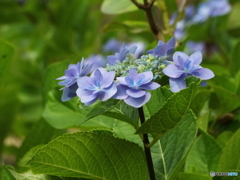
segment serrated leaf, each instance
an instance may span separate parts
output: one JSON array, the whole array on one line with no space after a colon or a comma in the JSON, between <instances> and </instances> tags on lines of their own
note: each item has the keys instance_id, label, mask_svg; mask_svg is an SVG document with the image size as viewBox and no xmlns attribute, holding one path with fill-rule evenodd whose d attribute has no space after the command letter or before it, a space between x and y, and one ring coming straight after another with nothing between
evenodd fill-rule
<instances>
[{"instance_id":1,"label":"serrated leaf","mask_svg":"<svg viewBox=\"0 0 240 180\"><path fill-rule=\"evenodd\" d=\"M108 128L112 128L114 122L109 118L101 116L96 117L84 123L79 126L80 123L83 122L85 117L88 112L86 110L77 108L77 102L74 108L74 106L72 101L66 102L60 102L60 97L56 98L54 94L55 92L50 90L48 100L45 106L43 111L43 115L42 115L47 122L52 126L57 129L62 129L67 128L73 126L77 126L82 129L87 129L101 127ZM76 108L78 109L73 109Z\"/></svg>"},{"instance_id":2,"label":"serrated leaf","mask_svg":"<svg viewBox=\"0 0 240 180\"><path fill-rule=\"evenodd\" d=\"M215 139L205 132L203 130L202 133L195 142L187 157L185 167L185 172L192 173L196 173L208 175L210 171L216 171L217 169L218 164L219 160L222 150L221 146L219 145Z\"/></svg>"},{"instance_id":3,"label":"serrated leaf","mask_svg":"<svg viewBox=\"0 0 240 180\"><path fill-rule=\"evenodd\" d=\"M231 138L227 143L225 149L224 147L223 152L221 155L218 168L218 171L223 172L229 171L238 170L240 169L240 151L239 153L240 145L240 129L237 129L239 130L235 132Z\"/></svg>"},{"instance_id":4,"label":"serrated leaf","mask_svg":"<svg viewBox=\"0 0 240 180\"><path fill-rule=\"evenodd\" d=\"M113 0L104 0L101 6L101 11L106 14L118 14L134 11L138 9L130 0L117 0L119 1Z\"/></svg>"},{"instance_id":5,"label":"serrated leaf","mask_svg":"<svg viewBox=\"0 0 240 180\"><path fill-rule=\"evenodd\" d=\"M171 96L158 112L154 114L151 118L140 126L136 133L146 134L149 133L154 133L160 135L161 135L167 132L173 128L179 122L180 122L184 115L187 111L189 107L190 103L194 96L198 88L199 84L197 84L201 81L198 81L198 83L191 83L189 87Z\"/></svg>"},{"instance_id":6,"label":"serrated leaf","mask_svg":"<svg viewBox=\"0 0 240 180\"><path fill-rule=\"evenodd\" d=\"M51 180L47 175L41 174L35 175L31 173L33 172L29 171L24 173L18 173L13 170L10 169L6 167L4 167L5 171L8 171L8 178L6 175L4 178L7 177L6 179L1 179L4 180Z\"/></svg>"},{"instance_id":7,"label":"serrated leaf","mask_svg":"<svg viewBox=\"0 0 240 180\"><path fill-rule=\"evenodd\" d=\"M212 180L212 178L208 175L209 176L205 175L197 174L190 173L186 173L180 172L177 177L176 180Z\"/></svg>"},{"instance_id":8,"label":"serrated leaf","mask_svg":"<svg viewBox=\"0 0 240 180\"><path fill-rule=\"evenodd\" d=\"M186 156L190 149L193 143L197 133L197 127L196 118L193 113L192 111L188 111L184 116L179 124L176 126L170 131L160 138L157 143L153 146L151 150L153 155L153 159L155 168L155 173L158 180L170 180L174 179L181 168L185 161Z\"/></svg>"},{"instance_id":9,"label":"serrated leaf","mask_svg":"<svg viewBox=\"0 0 240 180\"><path fill-rule=\"evenodd\" d=\"M2 75L5 71L5 70L10 63L10 61L14 51L13 47L8 43L2 40L0 40L0 77L1 79Z\"/></svg>"},{"instance_id":10,"label":"serrated leaf","mask_svg":"<svg viewBox=\"0 0 240 180\"><path fill-rule=\"evenodd\" d=\"M111 136L102 134L100 135L96 132L80 132L82 133L67 134L56 139L38 151L28 164L33 172L66 177L74 177L94 179L124 180L128 179L145 180L149 179L148 172L143 151L137 144Z\"/></svg>"},{"instance_id":11,"label":"serrated leaf","mask_svg":"<svg viewBox=\"0 0 240 180\"><path fill-rule=\"evenodd\" d=\"M172 93L168 88L164 87L161 87L153 91L150 91L151 95L151 98L148 103L145 104L143 108L144 108L145 118L148 119L154 114L160 110L164 104L168 99L169 98L173 95L173 91Z\"/></svg>"}]
</instances>

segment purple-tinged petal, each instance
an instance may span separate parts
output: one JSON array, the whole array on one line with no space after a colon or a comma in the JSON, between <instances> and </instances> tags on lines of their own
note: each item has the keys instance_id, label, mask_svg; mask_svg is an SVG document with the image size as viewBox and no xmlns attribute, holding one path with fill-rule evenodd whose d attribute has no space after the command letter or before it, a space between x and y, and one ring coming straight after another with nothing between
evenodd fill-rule
<instances>
[{"instance_id":1,"label":"purple-tinged petal","mask_svg":"<svg viewBox=\"0 0 240 180\"><path fill-rule=\"evenodd\" d=\"M64 85L65 86L71 82L72 82L72 79L66 79L66 80L58 82L59 85Z\"/></svg>"},{"instance_id":2,"label":"purple-tinged petal","mask_svg":"<svg viewBox=\"0 0 240 180\"><path fill-rule=\"evenodd\" d=\"M108 55L110 56L107 56L108 63L111 65L114 65L116 62L117 58L113 55Z\"/></svg>"},{"instance_id":3,"label":"purple-tinged petal","mask_svg":"<svg viewBox=\"0 0 240 180\"><path fill-rule=\"evenodd\" d=\"M127 80L125 78L127 77L118 77L116 78L119 82L119 83L127 86L129 84L125 81Z\"/></svg>"},{"instance_id":4,"label":"purple-tinged petal","mask_svg":"<svg viewBox=\"0 0 240 180\"><path fill-rule=\"evenodd\" d=\"M149 92L145 92L147 93L143 96L139 98L128 97L128 98L124 100L126 104L127 104L133 107L138 108L142 106L147 103L150 99L151 98L151 94Z\"/></svg>"},{"instance_id":5,"label":"purple-tinged petal","mask_svg":"<svg viewBox=\"0 0 240 180\"><path fill-rule=\"evenodd\" d=\"M87 106L88 106L92 104L96 101L97 101L98 97L97 95L97 97L90 101L83 103Z\"/></svg>"},{"instance_id":6,"label":"purple-tinged petal","mask_svg":"<svg viewBox=\"0 0 240 180\"><path fill-rule=\"evenodd\" d=\"M69 78L70 77L63 76L56 79L57 80L61 80Z\"/></svg>"},{"instance_id":7,"label":"purple-tinged petal","mask_svg":"<svg viewBox=\"0 0 240 180\"><path fill-rule=\"evenodd\" d=\"M133 79L137 79L138 74L136 69L132 68L129 70L129 76L133 78Z\"/></svg>"},{"instance_id":8,"label":"purple-tinged petal","mask_svg":"<svg viewBox=\"0 0 240 180\"><path fill-rule=\"evenodd\" d=\"M173 48L174 50L176 42L176 41L174 37L173 37L166 43L168 48Z\"/></svg>"},{"instance_id":9,"label":"purple-tinged petal","mask_svg":"<svg viewBox=\"0 0 240 180\"><path fill-rule=\"evenodd\" d=\"M169 79L170 87L171 91L174 92L179 92L181 90L186 88L186 82L184 80L186 77L186 75L183 75L178 78L171 78Z\"/></svg>"},{"instance_id":10,"label":"purple-tinged petal","mask_svg":"<svg viewBox=\"0 0 240 180\"><path fill-rule=\"evenodd\" d=\"M93 93L93 91L87 90L85 90L78 88L76 93L77 95L81 100L81 102L85 103L91 101L97 97L98 97L98 93Z\"/></svg>"},{"instance_id":11,"label":"purple-tinged petal","mask_svg":"<svg viewBox=\"0 0 240 180\"><path fill-rule=\"evenodd\" d=\"M179 67L183 67L182 66L185 62L186 61L188 60L189 56L186 54L182 52L178 51L176 51L173 55L173 60L177 66L178 64Z\"/></svg>"},{"instance_id":12,"label":"purple-tinged petal","mask_svg":"<svg viewBox=\"0 0 240 180\"><path fill-rule=\"evenodd\" d=\"M153 82L149 82L149 83L141 85L142 86L139 86L140 89L149 90L153 90L158 88L161 86L157 83Z\"/></svg>"},{"instance_id":13,"label":"purple-tinged petal","mask_svg":"<svg viewBox=\"0 0 240 180\"><path fill-rule=\"evenodd\" d=\"M101 101L105 101L112 97L112 96L116 94L117 90L116 84L113 82L112 81L112 85L109 87L104 89L99 92L99 97Z\"/></svg>"},{"instance_id":14,"label":"purple-tinged petal","mask_svg":"<svg viewBox=\"0 0 240 180\"><path fill-rule=\"evenodd\" d=\"M61 99L63 102L70 100L74 97L77 96L76 91L78 87L77 84L75 84L70 87L64 87L63 89L63 93Z\"/></svg>"},{"instance_id":15,"label":"purple-tinged petal","mask_svg":"<svg viewBox=\"0 0 240 180\"><path fill-rule=\"evenodd\" d=\"M157 45L154 50L154 55L161 56L166 56L167 54L167 50L170 48L165 44L161 44L163 45Z\"/></svg>"},{"instance_id":16,"label":"purple-tinged petal","mask_svg":"<svg viewBox=\"0 0 240 180\"><path fill-rule=\"evenodd\" d=\"M103 77L99 69L97 69L94 73L94 85L98 87L101 87L103 81Z\"/></svg>"},{"instance_id":17,"label":"purple-tinged petal","mask_svg":"<svg viewBox=\"0 0 240 180\"><path fill-rule=\"evenodd\" d=\"M185 71L180 69L179 67L174 64L171 64L169 65L165 68L164 68L162 72L166 75L172 78L177 78L181 76L181 75L185 73Z\"/></svg>"},{"instance_id":18,"label":"purple-tinged petal","mask_svg":"<svg viewBox=\"0 0 240 180\"><path fill-rule=\"evenodd\" d=\"M93 87L92 82L92 78L88 77L84 76L86 77L82 77L78 79L77 78L77 83L80 89L84 89L89 88L91 89Z\"/></svg>"},{"instance_id":19,"label":"purple-tinged petal","mask_svg":"<svg viewBox=\"0 0 240 180\"><path fill-rule=\"evenodd\" d=\"M129 53L134 54L136 52L137 48L137 46L134 46L129 49Z\"/></svg>"},{"instance_id":20,"label":"purple-tinged petal","mask_svg":"<svg viewBox=\"0 0 240 180\"><path fill-rule=\"evenodd\" d=\"M167 57L168 56L174 52L174 48L169 48L166 53Z\"/></svg>"},{"instance_id":21,"label":"purple-tinged petal","mask_svg":"<svg viewBox=\"0 0 240 180\"><path fill-rule=\"evenodd\" d=\"M199 65L202 61L202 53L199 51L196 52L191 55L190 55L189 59L192 63L191 62L192 66L193 67L199 66Z\"/></svg>"},{"instance_id":22,"label":"purple-tinged petal","mask_svg":"<svg viewBox=\"0 0 240 180\"><path fill-rule=\"evenodd\" d=\"M152 49L145 52L148 54L153 54L154 53L154 49Z\"/></svg>"},{"instance_id":23,"label":"purple-tinged petal","mask_svg":"<svg viewBox=\"0 0 240 180\"><path fill-rule=\"evenodd\" d=\"M65 71L65 76L70 77L77 77L77 73L76 69L68 69L66 70Z\"/></svg>"},{"instance_id":24,"label":"purple-tinged petal","mask_svg":"<svg viewBox=\"0 0 240 180\"><path fill-rule=\"evenodd\" d=\"M137 89L133 89L129 88L130 89L126 90L126 93L130 96L134 98L138 98L144 96L146 93L146 91L141 90Z\"/></svg>"},{"instance_id":25,"label":"purple-tinged petal","mask_svg":"<svg viewBox=\"0 0 240 180\"><path fill-rule=\"evenodd\" d=\"M131 77L127 76L129 77L125 77L125 80L128 86L134 86L134 81Z\"/></svg>"},{"instance_id":26,"label":"purple-tinged petal","mask_svg":"<svg viewBox=\"0 0 240 180\"><path fill-rule=\"evenodd\" d=\"M139 85L145 84L149 82L153 79L153 73L151 71L147 71L147 72L140 73L139 76L142 75L144 75L142 79L141 77L141 82L138 82ZM139 78L138 81L140 80Z\"/></svg>"},{"instance_id":27,"label":"purple-tinged petal","mask_svg":"<svg viewBox=\"0 0 240 180\"><path fill-rule=\"evenodd\" d=\"M191 75L198 77L203 80L207 80L213 78L214 77L214 73L210 70L206 68L200 68L202 69L198 69L192 72Z\"/></svg>"},{"instance_id":28,"label":"purple-tinged petal","mask_svg":"<svg viewBox=\"0 0 240 180\"><path fill-rule=\"evenodd\" d=\"M165 44L163 41L158 41L158 45L162 45Z\"/></svg>"},{"instance_id":29,"label":"purple-tinged petal","mask_svg":"<svg viewBox=\"0 0 240 180\"><path fill-rule=\"evenodd\" d=\"M208 86L207 85L207 81L203 80L205 81L203 81L200 83L200 87Z\"/></svg>"},{"instance_id":30,"label":"purple-tinged petal","mask_svg":"<svg viewBox=\"0 0 240 180\"><path fill-rule=\"evenodd\" d=\"M119 84L117 86L117 90L116 94L111 98L118 99L125 99L129 96L126 94L126 90L130 88L127 88L129 87Z\"/></svg>"},{"instance_id":31,"label":"purple-tinged petal","mask_svg":"<svg viewBox=\"0 0 240 180\"><path fill-rule=\"evenodd\" d=\"M103 81L101 86L104 88L106 88L110 86L113 82L115 76L115 72L113 71L109 72L107 72L103 77Z\"/></svg>"}]
</instances>

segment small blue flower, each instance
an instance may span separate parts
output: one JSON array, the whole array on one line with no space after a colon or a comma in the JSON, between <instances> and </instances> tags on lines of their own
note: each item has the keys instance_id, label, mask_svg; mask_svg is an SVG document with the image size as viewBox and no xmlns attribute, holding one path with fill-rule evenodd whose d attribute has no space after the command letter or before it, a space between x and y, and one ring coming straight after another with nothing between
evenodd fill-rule
<instances>
[{"instance_id":1,"label":"small blue flower","mask_svg":"<svg viewBox=\"0 0 240 180\"><path fill-rule=\"evenodd\" d=\"M170 83L170 87L172 92L177 92L181 90L182 89L186 88L186 83L184 79L189 76L195 76L201 79L202 80L206 80L210 79L214 77L214 73L210 70L206 68L203 68L199 65L202 61L202 55L200 51L196 52L190 56L182 52L177 51L173 54L173 58L174 64L171 64L166 67L163 71L164 74L170 77L169 81Z\"/></svg>"},{"instance_id":2,"label":"small blue flower","mask_svg":"<svg viewBox=\"0 0 240 180\"><path fill-rule=\"evenodd\" d=\"M175 38L171 38L167 43L162 42L164 41L159 41L157 47L156 45L155 49L149 50L148 49L147 54L151 54L161 57L165 57L171 55L171 54L174 50L175 46Z\"/></svg>"},{"instance_id":3,"label":"small blue flower","mask_svg":"<svg viewBox=\"0 0 240 180\"><path fill-rule=\"evenodd\" d=\"M115 54L116 55L113 55L107 56L107 59L110 65L115 65L117 61L121 62L124 61L128 54L132 54L132 56L135 52L137 48L137 46L134 46L128 49L128 47L127 49L123 43L121 50L120 48L120 52Z\"/></svg>"},{"instance_id":4,"label":"small blue flower","mask_svg":"<svg viewBox=\"0 0 240 180\"><path fill-rule=\"evenodd\" d=\"M77 83L79 87L77 90L77 95L81 100L81 102L88 106L90 105L99 99L102 101L105 101L112 97L117 91L117 88L115 82L113 81L115 76L115 72L114 71L108 72L103 68L98 68L92 73L90 77L82 77L77 80Z\"/></svg>"},{"instance_id":5,"label":"small blue flower","mask_svg":"<svg viewBox=\"0 0 240 180\"><path fill-rule=\"evenodd\" d=\"M209 1L201 3L198 8L196 15L193 17L192 22L196 23L200 23L205 21L210 17L214 17L224 15L230 12L231 11L231 7L227 0L209 0Z\"/></svg>"},{"instance_id":6,"label":"small blue flower","mask_svg":"<svg viewBox=\"0 0 240 180\"><path fill-rule=\"evenodd\" d=\"M153 78L153 74L151 71L145 72L138 74L136 70L132 68L132 69L129 70L129 76L125 77L119 77L117 78L118 82L117 88L117 92L113 97L113 98L118 99L124 99L125 103L133 107L138 108L142 106L148 102L151 96L151 94L144 90L152 90L156 89L161 86L160 85L156 83L151 81Z\"/></svg>"},{"instance_id":7,"label":"small blue flower","mask_svg":"<svg viewBox=\"0 0 240 180\"><path fill-rule=\"evenodd\" d=\"M71 100L71 99L76 96L76 91L78 87L77 84L77 79L83 76L84 76L88 75L92 67L92 64L88 64L84 67L83 68L84 63L84 59L82 59L81 63L79 62L76 64L70 64L67 70L65 70L65 76L59 77L61 78L57 78L57 80L64 80L58 83L60 85L66 86L61 89L62 90L63 90L62 98L60 99L64 102L65 101Z\"/></svg>"}]
</instances>

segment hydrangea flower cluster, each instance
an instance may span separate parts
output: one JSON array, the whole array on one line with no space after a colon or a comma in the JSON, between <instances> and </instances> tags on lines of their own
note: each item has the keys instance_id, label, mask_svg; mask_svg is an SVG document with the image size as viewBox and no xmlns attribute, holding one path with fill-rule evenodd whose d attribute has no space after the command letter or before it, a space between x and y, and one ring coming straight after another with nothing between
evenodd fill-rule
<instances>
[{"instance_id":1,"label":"hydrangea flower cluster","mask_svg":"<svg viewBox=\"0 0 240 180\"><path fill-rule=\"evenodd\" d=\"M190 5L185 8L185 18L177 23L176 26L176 31L175 29L174 36L177 38L175 39L180 39L184 38L186 34L185 31L185 27L190 25L204 22L209 18L220 16L227 14L231 11L231 7L228 1L229 0L209 0L201 3L195 8L194 6ZM170 21L170 24L173 24L178 14L174 13Z\"/></svg>"},{"instance_id":2,"label":"hydrangea flower cluster","mask_svg":"<svg viewBox=\"0 0 240 180\"><path fill-rule=\"evenodd\" d=\"M58 83L65 86L63 89L62 101L66 101L71 99L76 96L80 97L81 102L88 106L92 104L98 100L105 101L111 98L123 100L127 104L138 109L150 100L151 95L147 90L154 90L160 87L161 85L153 81L160 79L162 76L166 75L170 77L169 84L170 82L170 87L173 92L177 92L186 87L185 78L189 76L195 76L203 80L207 80L215 76L211 70L201 67L200 64L202 60L202 56L201 52L197 52L189 56L182 52L176 52L172 55L175 45L175 38L172 38L166 43L159 41L157 45L154 49L147 51L147 55L144 55L137 59L136 60L134 54L137 48L136 46L127 48L123 45L119 52L114 55L106 57L109 62L105 68L100 67L94 70L90 76L88 75L94 66L94 63L84 65L84 61L77 63L77 65L71 64L65 72L65 76L59 78L56 80L64 80Z\"/></svg>"}]
</instances>

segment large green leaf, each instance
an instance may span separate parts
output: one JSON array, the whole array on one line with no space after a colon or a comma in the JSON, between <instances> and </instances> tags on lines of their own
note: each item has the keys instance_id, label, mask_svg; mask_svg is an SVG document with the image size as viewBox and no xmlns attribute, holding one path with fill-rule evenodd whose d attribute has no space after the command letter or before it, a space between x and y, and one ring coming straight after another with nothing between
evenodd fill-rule
<instances>
[{"instance_id":1,"label":"large green leaf","mask_svg":"<svg viewBox=\"0 0 240 180\"><path fill-rule=\"evenodd\" d=\"M191 173L195 173L208 175L210 171L216 171L221 153L222 152L222 148L221 147L214 138L207 134L206 132L202 131L202 134L198 138L194 144L187 157L185 167L185 172Z\"/></svg>"},{"instance_id":2,"label":"large green leaf","mask_svg":"<svg viewBox=\"0 0 240 180\"><path fill-rule=\"evenodd\" d=\"M73 99L72 101L64 102L60 102L60 96L58 95L59 91L57 94L57 98L56 96L56 92L50 90L48 100L46 104L43 112L43 116L46 121L53 127L58 129L62 129L67 128L73 126L77 126L84 121L87 111L83 109L79 109L78 105L77 107L77 102L75 102L75 106ZM114 121L111 119L107 117L102 116L98 116L80 125L79 128L84 129L99 127L112 128Z\"/></svg>"},{"instance_id":3,"label":"large green leaf","mask_svg":"<svg viewBox=\"0 0 240 180\"><path fill-rule=\"evenodd\" d=\"M2 75L7 67L10 63L10 61L14 51L13 47L8 43L2 40L0 40L0 79Z\"/></svg>"},{"instance_id":4,"label":"large green leaf","mask_svg":"<svg viewBox=\"0 0 240 180\"><path fill-rule=\"evenodd\" d=\"M231 138L227 143L225 149L224 147L223 152L220 158L218 169L218 171L222 172L238 170L240 169L240 150L239 152L240 146L240 128L238 131L234 133L234 134Z\"/></svg>"},{"instance_id":5,"label":"large green leaf","mask_svg":"<svg viewBox=\"0 0 240 180\"><path fill-rule=\"evenodd\" d=\"M230 68L232 76L235 76L239 70L240 68L240 60L239 62L240 56L240 42L239 40L236 46L235 46L233 54L231 59L232 59L230 66Z\"/></svg>"},{"instance_id":6,"label":"large green leaf","mask_svg":"<svg viewBox=\"0 0 240 180\"><path fill-rule=\"evenodd\" d=\"M136 133L146 134L147 133L152 133L156 134L161 135L167 132L176 126L176 124L180 122L184 116L188 109L191 101L193 98L198 88L199 84L199 80L198 79L198 83L191 83L189 87L171 96L158 112L157 112L147 121L138 129Z\"/></svg>"},{"instance_id":7,"label":"large green leaf","mask_svg":"<svg viewBox=\"0 0 240 180\"><path fill-rule=\"evenodd\" d=\"M212 180L212 178L208 175L209 176L198 174L186 173L180 172L177 177L176 180Z\"/></svg>"},{"instance_id":8,"label":"large green leaf","mask_svg":"<svg viewBox=\"0 0 240 180\"><path fill-rule=\"evenodd\" d=\"M145 118L148 119L154 114L159 111L166 102L173 94L168 88L164 87L161 87L153 91L150 91L151 95L151 98L148 103L145 104L144 109Z\"/></svg>"},{"instance_id":9,"label":"large green leaf","mask_svg":"<svg viewBox=\"0 0 240 180\"><path fill-rule=\"evenodd\" d=\"M194 141L197 131L197 124L196 119L193 113L190 110L184 117L180 123L170 131L163 136L151 149L154 166L155 174L157 180L165 180L174 179L174 178L182 166L185 160L187 154ZM135 132L134 128L126 123L118 121L115 125L113 129L115 135L120 138L126 139L130 141L138 144L142 147L143 146L141 138L136 134L133 133Z\"/></svg>"},{"instance_id":10,"label":"large green leaf","mask_svg":"<svg viewBox=\"0 0 240 180\"><path fill-rule=\"evenodd\" d=\"M130 0L117 0L119 1L113 0L104 0L101 7L101 11L106 14L118 14L134 11L138 9ZM137 0L140 2L142 1Z\"/></svg>"},{"instance_id":11,"label":"large green leaf","mask_svg":"<svg viewBox=\"0 0 240 180\"><path fill-rule=\"evenodd\" d=\"M143 151L137 144L120 139L114 137L105 133L96 132L96 131L94 132L89 132L69 134L59 137L38 151L28 164L33 172L39 174L45 174L68 177L74 177L94 179L124 180L128 179L145 180L149 179L148 172Z\"/></svg>"},{"instance_id":12,"label":"large green leaf","mask_svg":"<svg viewBox=\"0 0 240 180\"><path fill-rule=\"evenodd\" d=\"M176 126L170 131L160 138L157 143L153 146L151 150L153 158L155 169L155 173L158 180L170 180L174 179L181 168L185 161L186 156L190 149L193 143L197 133L197 125L196 118L193 113L192 111L188 111L183 117L179 124Z\"/></svg>"},{"instance_id":13,"label":"large green leaf","mask_svg":"<svg viewBox=\"0 0 240 180\"><path fill-rule=\"evenodd\" d=\"M217 138L217 141L219 145L223 148L225 148L226 145L231 138L233 134L233 132L229 131L224 131L224 132L220 134Z\"/></svg>"},{"instance_id":14,"label":"large green leaf","mask_svg":"<svg viewBox=\"0 0 240 180\"><path fill-rule=\"evenodd\" d=\"M227 113L232 111L239 107L240 107L240 96L239 96L234 93L219 86L212 85L217 96L220 102L220 110L221 114Z\"/></svg>"}]
</instances>

